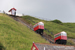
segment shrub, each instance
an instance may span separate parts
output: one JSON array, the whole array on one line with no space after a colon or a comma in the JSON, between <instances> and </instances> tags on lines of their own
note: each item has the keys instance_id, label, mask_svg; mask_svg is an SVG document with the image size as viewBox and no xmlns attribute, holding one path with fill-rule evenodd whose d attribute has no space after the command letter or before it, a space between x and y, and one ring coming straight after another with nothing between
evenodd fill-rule
<instances>
[{"instance_id":1,"label":"shrub","mask_svg":"<svg viewBox=\"0 0 75 50\"><path fill-rule=\"evenodd\" d=\"M62 24L62 22L60 20L54 19L56 20L50 21L58 24Z\"/></svg>"},{"instance_id":2,"label":"shrub","mask_svg":"<svg viewBox=\"0 0 75 50\"><path fill-rule=\"evenodd\" d=\"M74 44L73 40L69 39L68 38L67 45L75 45L75 42Z\"/></svg>"}]
</instances>

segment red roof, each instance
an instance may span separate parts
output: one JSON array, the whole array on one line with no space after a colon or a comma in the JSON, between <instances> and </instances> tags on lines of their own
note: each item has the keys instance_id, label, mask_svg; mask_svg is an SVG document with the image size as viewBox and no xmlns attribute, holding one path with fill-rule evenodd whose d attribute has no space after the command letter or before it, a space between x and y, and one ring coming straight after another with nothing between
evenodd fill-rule
<instances>
[{"instance_id":1,"label":"red roof","mask_svg":"<svg viewBox=\"0 0 75 50\"><path fill-rule=\"evenodd\" d=\"M34 42L31 49L32 50L34 46L36 49L37 50L39 50L35 44Z\"/></svg>"},{"instance_id":2,"label":"red roof","mask_svg":"<svg viewBox=\"0 0 75 50\"><path fill-rule=\"evenodd\" d=\"M15 10L16 12L16 9L14 8L12 8L8 11L11 12L11 10Z\"/></svg>"}]
</instances>

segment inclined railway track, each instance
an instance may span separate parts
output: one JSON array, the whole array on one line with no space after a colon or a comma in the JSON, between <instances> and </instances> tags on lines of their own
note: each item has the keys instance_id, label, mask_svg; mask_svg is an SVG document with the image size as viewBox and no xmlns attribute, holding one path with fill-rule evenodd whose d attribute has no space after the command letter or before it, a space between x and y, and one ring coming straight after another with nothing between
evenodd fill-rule
<instances>
[{"instance_id":1,"label":"inclined railway track","mask_svg":"<svg viewBox=\"0 0 75 50\"><path fill-rule=\"evenodd\" d=\"M47 35L43 34L43 36L41 36L50 42L50 43L55 44L53 40Z\"/></svg>"},{"instance_id":2,"label":"inclined railway track","mask_svg":"<svg viewBox=\"0 0 75 50\"><path fill-rule=\"evenodd\" d=\"M32 30L33 32L33 27L31 26L26 22L25 22L18 17L9 16L12 18L17 21L22 23ZM51 43L54 44L54 41L49 37L51 36L49 36L44 33L43 34L42 36L41 34L42 37ZM36 33L36 32L35 31L35 33Z\"/></svg>"}]
</instances>

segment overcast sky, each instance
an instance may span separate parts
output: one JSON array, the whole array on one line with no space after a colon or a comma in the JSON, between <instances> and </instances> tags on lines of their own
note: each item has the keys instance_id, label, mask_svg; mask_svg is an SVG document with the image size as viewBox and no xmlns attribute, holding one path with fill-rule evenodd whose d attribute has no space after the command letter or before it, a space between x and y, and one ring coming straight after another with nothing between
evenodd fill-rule
<instances>
[{"instance_id":1,"label":"overcast sky","mask_svg":"<svg viewBox=\"0 0 75 50\"><path fill-rule=\"evenodd\" d=\"M62 21L63 22L75 22L75 0L0 0L0 10L2 10L3 12L3 10L7 12L8 12L9 9L14 7L15 8L17 9L17 13L21 14L30 15L36 17L45 18L43 19L51 20L58 19Z\"/></svg>"}]
</instances>

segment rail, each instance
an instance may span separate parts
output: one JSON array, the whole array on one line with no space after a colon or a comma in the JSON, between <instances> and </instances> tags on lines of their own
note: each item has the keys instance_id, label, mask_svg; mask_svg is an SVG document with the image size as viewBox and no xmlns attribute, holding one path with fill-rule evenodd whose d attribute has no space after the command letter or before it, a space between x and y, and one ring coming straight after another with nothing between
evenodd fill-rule
<instances>
[{"instance_id":1,"label":"rail","mask_svg":"<svg viewBox=\"0 0 75 50\"><path fill-rule=\"evenodd\" d=\"M33 31L33 30L32 26L31 26L19 19L19 17L15 17L8 15L15 20L20 22L27 26L29 28ZM41 34L42 37L51 43L54 44L54 41L50 39L50 37L46 35L45 34L44 32L42 36ZM36 32L35 31L35 33L36 33Z\"/></svg>"}]
</instances>

